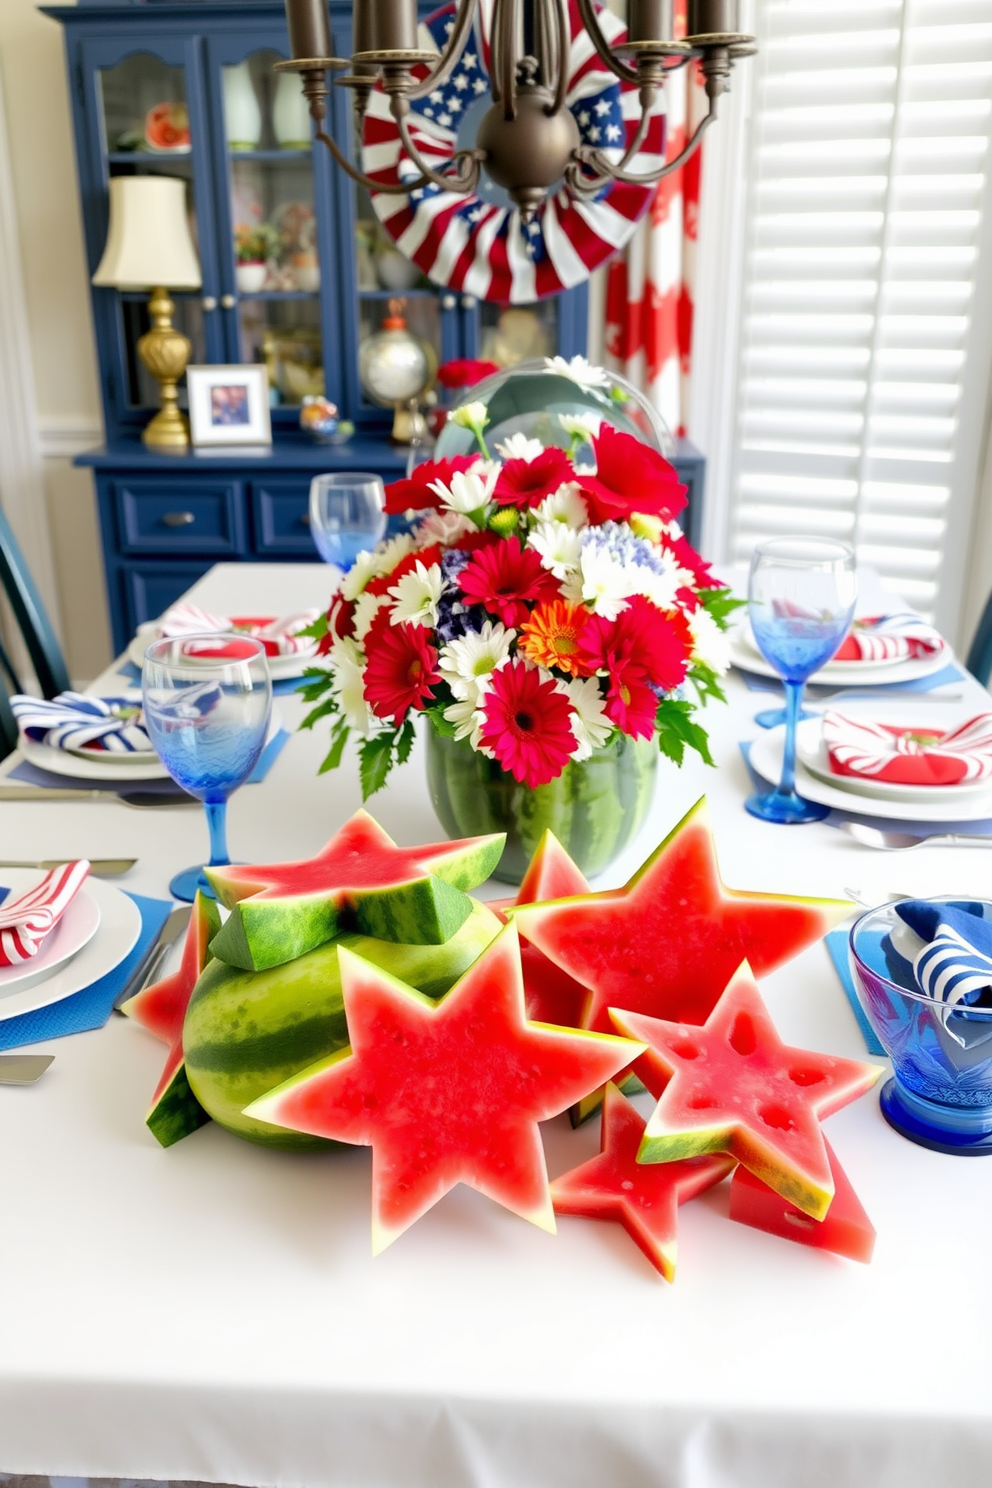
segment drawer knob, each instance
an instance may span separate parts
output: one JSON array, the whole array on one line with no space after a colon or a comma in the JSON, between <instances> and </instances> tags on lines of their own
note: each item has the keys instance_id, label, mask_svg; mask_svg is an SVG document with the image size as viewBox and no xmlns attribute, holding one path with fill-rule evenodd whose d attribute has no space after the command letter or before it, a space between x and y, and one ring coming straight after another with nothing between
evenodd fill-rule
<instances>
[{"instance_id":1,"label":"drawer knob","mask_svg":"<svg viewBox=\"0 0 992 1488\"><path fill-rule=\"evenodd\" d=\"M170 527L175 528L191 525L195 522L195 516L192 512L186 511L175 511L165 513L162 518L164 524Z\"/></svg>"},{"instance_id":2,"label":"drawer knob","mask_svg":"<svg viewBox=\"0 0 992 1488\"><path fill-rule=\"evenodd\" d=\"M300 517L300 523L306 527L309 528L311 524L311 518L309 512L305 512Z\"/></svg>"}]
</instances>

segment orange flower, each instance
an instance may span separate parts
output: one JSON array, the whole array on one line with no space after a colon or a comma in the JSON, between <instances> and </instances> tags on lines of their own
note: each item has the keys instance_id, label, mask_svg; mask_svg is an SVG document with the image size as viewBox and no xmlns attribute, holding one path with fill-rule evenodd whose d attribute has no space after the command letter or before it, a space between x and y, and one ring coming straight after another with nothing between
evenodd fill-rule
<instances>
[{"instance_id":1,"label":"orange flower","mask_svg":"<svg viewBox=\"0 0 992 1488\"><path fill-rule=\"evenodd\" d=\"M555 600L537 605L521 629L518 647L536 665L549 668L555 667L576 676L591 676L591 669L580 656L580 641L590 613L581 605L572 605L562 600Z\"/></svg>"}]
</instances>

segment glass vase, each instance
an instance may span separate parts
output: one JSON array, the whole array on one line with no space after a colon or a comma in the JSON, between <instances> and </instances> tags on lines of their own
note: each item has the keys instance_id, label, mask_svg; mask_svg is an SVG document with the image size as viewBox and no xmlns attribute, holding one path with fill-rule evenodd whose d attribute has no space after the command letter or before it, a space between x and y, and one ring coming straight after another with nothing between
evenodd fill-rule
<instances>
[{"instance_id":1,"label":"glass vase","mask_svg":"<svg viewBox=\"0 0 992 1488\"><path fill-rule=\"evenodd\" d=\"M653 740L633 740L622 734L583 762L569 762L558 779L537 788L524 787L494 761L473 750L468 741L442 737L431 728L426 731L428 783L434 808L445 831L453 838L503 831L507 834L506 848L494 876L505 883L519 884L546 828L550 828L587 878L601 873L616 859L641 828L652 800L659 752Z\"/></svg>"}]
</instances>

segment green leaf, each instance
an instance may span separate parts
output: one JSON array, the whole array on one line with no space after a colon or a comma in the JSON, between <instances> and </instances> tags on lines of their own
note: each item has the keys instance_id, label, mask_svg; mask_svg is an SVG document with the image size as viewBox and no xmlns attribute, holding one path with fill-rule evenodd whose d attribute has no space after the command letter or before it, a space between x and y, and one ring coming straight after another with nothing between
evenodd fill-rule
<instances>
[{"instance_id":1,"label":"green leaf","mask_svg":"<svg viewBox=\"0 0 992 1488\"><path fill-rule=\"evenodd\" d=\"M327 634L328 626L328 622L326 613L322 613L308 626L300 629L297 634L314 638L320 640Z\"/></svg>"},{"instance_id":2,"label":"green leaf","mask_svg":"<svg viewBox=\"0 0 992 1488\"><path fill-rule=\"evenodd\" d=\"M722 629L728 629L726 622L735 611L745 606L748 601L734 597L730 587L702 588L698 590L698 598L703 606Z\"/></svg>"},{"instance_id":3,"label":"green leaf","mask_svg":"<svg viewBox=\"0 0 992 1488\"><path fill-rule=\"evenodd\" d=\"M706 731L691 718L692 704L684 700L665 698L659 704L656 716L656 730L659 750L680 764L684 755L684 746L688 746L697 752L708 766L714 764L709 749Z\"/></svg>"},{"instance_id":4,"label":"green leaf","mask_svg":"<svg viewBox=\"0 0 992 1488\"><path fill-rule=\"evenodd\" d=\"M299 726L299 730L312 729L317 721L337 711L337 698L329 698L308 713Z\"/></svg>"},{"instance_id":5,"label":"green leaf","mask_svg":"<svg viewBox=\"0 0 992 1488\"><path fill-rule=\"evenodd\" d=\"M413 722L408 717L400 731L396 743L396 751L397 763L401 765L406 763L409 758L416 737Z\"/></svg>"},{"instance_id":6,"label":"green leaf","mask_svg":"<svg viewBox=\"0 0 992 1488\"><path fill-rule=\"evenodd\" d=\"M393 762L392 757L397 731L388 731L367 738L360 747L360 778L363 800L366 800L384 786Z\"/></svg>"},{"instance_id":7,"label":"green leaf","mask_svg":"<svg viewBox=\"0 0 992 1488\"><path fill-rule=\"evenodd\" d=\"M442 706L434 706L426 709L425 711L435 731L441 738L455 738L456 726L445 718Z\"/></svg>"},{"instance_id":8,"label":"green leaf","mask_svg":"<svg viewBox=\"0 0 992 1488\"><path fill-rule=\"evenodd\" d=\"M711 698L726 703L726 696L721 684L719 674L702 662L695 662L688 668L687 677L695 689L701 706L705 706L707 700Z\"/></svg>"},{"instance_id":9,"label":"green leaf","mask_svg":"<svg viewBox=\"0 0 992 1488\"><path fill-rule=\"evenodd\" d=\"M340 719L331 732L331 747L327 755L319 768L318 774L322 774L339 767L350 732L350 727L344 719Z\"/></svg>"}]
</instances>

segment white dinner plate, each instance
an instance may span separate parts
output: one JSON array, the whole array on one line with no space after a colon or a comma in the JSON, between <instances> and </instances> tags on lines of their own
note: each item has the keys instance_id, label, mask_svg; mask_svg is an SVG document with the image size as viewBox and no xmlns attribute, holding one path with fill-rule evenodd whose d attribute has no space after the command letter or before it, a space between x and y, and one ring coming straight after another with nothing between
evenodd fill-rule
<instances>
[{"instance_id":1,"label":"white dinner plate","mask_svg":"<svg viewBox=\"0 0 992 1488\"><path fill-rule=\"evenodd\" d=\"M822 736L822 720L810 719L800 724L797 733L797 756L810 773L827 784L857 795L921 804L938 801L953 801L967 800L977 794L988 795L992 787L992 782L988 779L957 785L926 785L897 783L860 777L840 775L832 770L826 744Z\"/></svg>"},{"instance_id":2,"label":"white dinner plate","mask_svg":"<svg viewBox=\"0 0 992 1488\"><path fill-rule=\"evenodd\" d=\"M114 969L131 952L141 932L141 915L134 901L120 890L99 879L88 878L83 890L94 902L100 914L99 930L81 950L44 980L28 988L17 989L0 998L0 1021L56 1003L87 987ZM22 893L39 879L37 870L0 870L0 879L15 894Z\"/></svg>"},{"instance_id":3,"label":"white dinner plate","mask_svg":"<svg viewBox=\"0 0 992 1488\"><path fill-rule=\"evenodd\" d=\"M941 670L955 659L948 645L938 655L902 660L874 662L829 662L809 679L811 685L877 686L917 680ZM743 670L766 677L779 679L779 674L762 656L747 625L743 623L729 634L731 662Z\"/></svg>"},{"instance_id":4,"label":"white dinner plate","mask_svg":"<svg viewBox=\"0 0 992 1488\"><path fill-rule=\"evenodd\" d=\"M275 681L302 676L305 669L316 662L316 641L311 651L282 656L271 656L267 658L270 677ZM139 627L137 633L130 643L127 652L129 660L140 669L143 664L145 653L149 645L159 638L158 622L149 622Z\"/></svg>"},{"instance_id":5,"label":"white dinner plate","mask_svg":"<svg viewBox=\"0 0 992 1488\"><path fill-rule=\"evenodd\" d=\"M39 768L55 774L78 778L104 781L121 779L129 783L136 781L168 778L168 773L157 757L139 764L121 764L119 755L107 753L105 758L85 757L26 739L21 735L18 747L25 759Z\"/></svg>"},{"instance_id":6,"label":"white dinner plate","mask_svg":"<svg viewBox=\"0 0 992 1488\"><path fill-rule=\"evenodd\" d=\"M948 798L947 788L934 788L934 794L921 803L896 800L878 795L861 795L828 783L811 774L797 757L796 786L798 793L808 799L842 811L893 820L932 822L966 822L992 818L992 786L965 798ZM773 786L780 781L784 747L784 725L753 741L750 753L750 762L755 771ZM942 792L939 801L935 794L938 789Z\"/></svg>"},{"instance_id":7,"label":"white dinner plate","mask_svg":"<svg viewBox=\"0 0 992 1488\"><path fill-rule=\"evenodd\" d=\"M45 939L36 955L26 962L0 967L0 1002L14 991L21 991L46 979L78 953L92 939L100 924L100 908L88 891L88 879L80 888L55 927ZM13 871L0 869L0 883L12 889L0 908L7 906L25 890L8 885L7 881ZM42 879L43 871L30 871L27 875L36 883Z\"/></svg>"}]
</instances>

